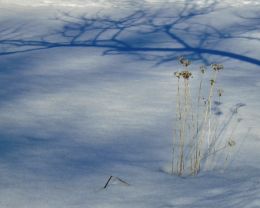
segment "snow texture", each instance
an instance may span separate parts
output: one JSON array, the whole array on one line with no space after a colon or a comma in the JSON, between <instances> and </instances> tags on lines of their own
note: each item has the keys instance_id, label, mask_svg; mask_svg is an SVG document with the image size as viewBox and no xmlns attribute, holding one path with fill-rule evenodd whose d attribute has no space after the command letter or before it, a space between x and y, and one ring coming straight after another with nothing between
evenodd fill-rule
<instances>
[{"instance_id":1,"label":"snow texture","mask_svg":"<svg viewBox=\"0 0 260 208\"><path fill-rule=\"evenodd\" d=\"M259 1L237 1L233 0L215 1L162 1L154 0L140 1L38 0L0 0L0 7L0 193L0 208L125 208L129 207L142 208L217 208L221 207L244 208L260 208L260 70L260 11ZM224 96L220 108L223 120L228 119L232 108L237 105L242 106L237 117L243 119L234 136L238 143L232 162L227 169L201 172L197 177L182 178L168 174L171 161L171 144L174 127L176 84L172 74L181 68L175 59L182 54L192 60L191 70L195 74L192 82L196 82L196 72L201 64L220 63L226 66L216 83L224 89ZM128 182L129 186L114 178L105 190L103 187L111 175ZM228 122L226 127L232 130L233 122Z\"/></svg>"}]
</instances>

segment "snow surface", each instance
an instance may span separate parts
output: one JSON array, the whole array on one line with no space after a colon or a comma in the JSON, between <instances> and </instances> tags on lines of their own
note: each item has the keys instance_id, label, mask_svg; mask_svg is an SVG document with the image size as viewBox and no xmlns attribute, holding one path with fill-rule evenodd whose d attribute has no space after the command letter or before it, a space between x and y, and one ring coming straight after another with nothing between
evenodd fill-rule
<instances>
[{"instance_id":1,"label":"snow surface","mask_svg":"<svg viewBox=\"0 0 260 208\"><path fill-rule=\"evenodd\" d=\"M260 207L260 72L260 30L259 1L235 1L227 0L218 2L208 1L88 1L70 0L59 1L1 0L0 5L0 135L0 208L83 208L122 208L127 207L144 208L212 208L216 207L253 208ZM221 63L225 66L218 83L224 90L223 104L220 108L228 119L231 106L241 103L246 106L241 108L238 116L244 120L235 134L238 145L235 157L228 169L219 171L202 172L196 177L181 178L167 174L171 158L171 139L173 135L175 100L175 82L172 73L180 68L175 57L185 55L193 60L192 69L195 75L200 64ZM126 185L114 179L106 190L102 189L111 174L126 181L130 186ZM167 34L165 28L171 24L174 33ZM114 39L115 32L122 30L121 34Z\"/></svg>"},{"instance_id":2,"label":"snow surface","mask_svg":"<svg viewBox=\"0 0 260 208\"><path fill-rule=\"evenodd\" d=\"M182 4L186 2L190 3L201 4L216 2L215 0L160 0L107 0L35 0L37 1L29 0L0 0L0 3L5 4L10 4L26 6L46 6L79 7L88 7L92 6L113 7L121 7L125 6L129 7L134 6L139 6L145 4L167 4L169 3L174 4L178 3L177 4L181 3ZM259 5L260 3L258 0L237 0L239 1L231 0L217 0L223 4L228 4L234 6L238 6L250 4L251 5Z\"/></svg>"}]
</instances>

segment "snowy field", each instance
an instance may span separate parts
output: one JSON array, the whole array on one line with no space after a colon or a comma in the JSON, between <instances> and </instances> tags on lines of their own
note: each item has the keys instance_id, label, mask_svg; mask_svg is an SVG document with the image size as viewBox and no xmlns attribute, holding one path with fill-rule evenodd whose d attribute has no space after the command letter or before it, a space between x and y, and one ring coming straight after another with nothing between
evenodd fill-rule
<instances>
[{"instance_id":1,"label":"snowy field","mask_svg":"<svg viewBox=\"0 0 260 208\"><path fill-rule=\"evenodd\" d=\"M233 6L252 5L259 5L260 3L258 0L237 0L239 1L231 0L216 0L218 1L212 0L196 0L198 1L192 0L38 0L34 1L30 0L0 0L0 3L5 4L12 5L31 6L35 7L36 6L56 6L61 7L59 6L66 7L82 7L89 8L90 6L105 7L111 8L112 7L121 7L128 6L126 7L136 6L134 7L139 6L146 4L146 5L153 4L161 5L164 4L177 4L181 3L182 4L187 2L189 3L193 3L203 5L216 2L221 2L222 6L224 4Z\"/></svg>"},{"instance_id":2,"label":"snowy field","mask_svg":"<svg viewBox=\"0 0 260 208\"><path fill-rule=\"evenodd\" d=\"M260 202L260 11L260 0L225 0L221 1L199 0L171 0L167 1L151 0L142 1L120 0L0 0L0 184L0 208L184 208L260 208ZM224 170L202 171L198 176L181 178L167 173L171 162L171 145L175 120L176 81L172 74L181 68L176 58L183 55L192 60L191 69L195 76L201 64L221 63L225 66L218 83L225 90L221 107L223 119L228 118L231 108L239 104L244 106L239 111L237 117L243 119L239 127L234 134L237 144L235 154L228 168ZM101 189L111 175L124 180L131 185L127 185L117 180L112 180L106 189ZM231 129L235 124L231 122L226 126Z\"/></svg>"}]
</instances>

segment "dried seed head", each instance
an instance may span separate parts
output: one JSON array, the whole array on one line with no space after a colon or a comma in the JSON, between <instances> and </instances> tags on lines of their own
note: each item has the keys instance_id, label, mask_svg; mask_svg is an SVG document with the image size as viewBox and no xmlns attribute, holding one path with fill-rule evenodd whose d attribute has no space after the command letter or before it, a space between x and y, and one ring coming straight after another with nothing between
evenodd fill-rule
<instances>
[{"instance_id":1,"label":"dried seed head","mask_svg":"<svg viewBox=\"0 0 260 208\"><path fill-rule=\"evenodd\" d=\"M228 142L228 144L231 148L232 147L236 145L236 142L233 140L231 138Z\"/></svg>"},{"instance_id":2,"label":"dried seed head","mask_svg":"<svg viewBox=\"0 0 260 208\"><path fill-rule=\"evenodd\" d=\"M210 83L212 87L215 83L215 80L213 79L212 80L211 78Z\"/></svg>"},{"instance_id":3,"label":"dried seed head","mask_svg":"<svg viewBox=\"0 0 260 208\"><path fill-rule=\"evenodd\" d=\"M218 91L218 96L221 97L224 91L222 90L224 89L218 89L217 93Z\"/></svg>"},{"instance_id":4,"label":"dried seed head","mask_svg":"<svg viewBox=\"0 0 260 208\"><path fill-rule=\"evenodd\" d=\"M202 74L204 74L206 69L206 68L203 64L201 67L200 65L200 70Z\"/></svg>"},{"instance_id":5,"label":"dried seed head","mask_svg":"<svg viewBox=\"0 0 260 208\"><path fill-rule=\"evenodd\" d=\"M188 67L191 63L191 61L190 61L184 57L182 56L178 58L178 59L180 63L181 64L185 67Z\"/></svg>"},{"instance_id":6,"label":"dried seed head","mask_svg":"<svg viewBox=\"0 0 260 208\"><path fill-rule=\"evenodd\" d=\"M185 79L189 79L192 75L193 74L189 71L184 71L180 72L180 75Z\"/></svg>"},{"instance_id":7,"label":"dried seed head","mask_svg":"<svg viewBox=\"0 0 260 208\"><path fill-rule=\"evenodd\" d=\"M175 78L176 76L179 80L181 76L181 73L179 72L174 72Z\"/></svg>"},{"instance_id":8,"label":"dried seed head","mask_svg":"<svg viewBox=\"0 0 260 208\"><path fill-rule=\"evenodd\" d=\"M224 66L220 64L212 64L211 66L214 71L219 71L225 68L224 67Z\"/></svg>"},{"instance_id":9,"label":"dried seed head","mask_svg":"<svg viewBox=\"0 0 260 208\"><path fill-rule=\"evenodd\" d=\"M202 100L205 105L207 104L208 100L204 97L202 97Z\"/></svg>"}]
</instances>

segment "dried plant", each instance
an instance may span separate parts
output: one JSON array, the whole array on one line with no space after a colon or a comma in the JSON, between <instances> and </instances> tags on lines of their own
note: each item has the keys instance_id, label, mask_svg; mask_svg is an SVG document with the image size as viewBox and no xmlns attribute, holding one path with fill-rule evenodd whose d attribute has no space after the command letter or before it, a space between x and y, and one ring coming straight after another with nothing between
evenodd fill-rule
<instances>
[{"instance_id":1,"label":"dried plant","mask_svg":"<svg viewBox=\"0 0 260 208\"><path fill-rule=\"evenodd\" d=\"M234 133L241 119L237 119L237 123L231 131L231 135L227 138L222 138L223 132L223 125L220 129L219 121L216 115L222 115L218 112L212 113L213 105L217 106L221 105L221 98L223 95L223 88L216 89L217 79L219 72L224 69L223 65L217 64L211 64L211 77L207 85L204 84L204 76L206 72L206 66L201 66L199 72L200 76L197 96L196 100L192 98L190 87L190 78L194 77L188 67L191 65L191 61L181 56L178 60L184 69L176 72L174 74L177 79L176 113L176 126L175 124L172 152L172 174L176 174L180 176L187 175L196 175L203 169L209 169L214 167L219 154L224 159L223 166L227 165L231 155L232 149L236 144L234 137ZM232 111L233 115L231 116L231 120L237 112L238 108L243 106L238 106ZM204 97L201 92L207 90L208 87L208 95ZM228 123L224 123L224 129L226 130ZM215 100L217 96L218 100L216 102ZM196 106L192 104L196 102ZM204 85L207 87L204 89Z\"/></svg>"}]
</instances>

